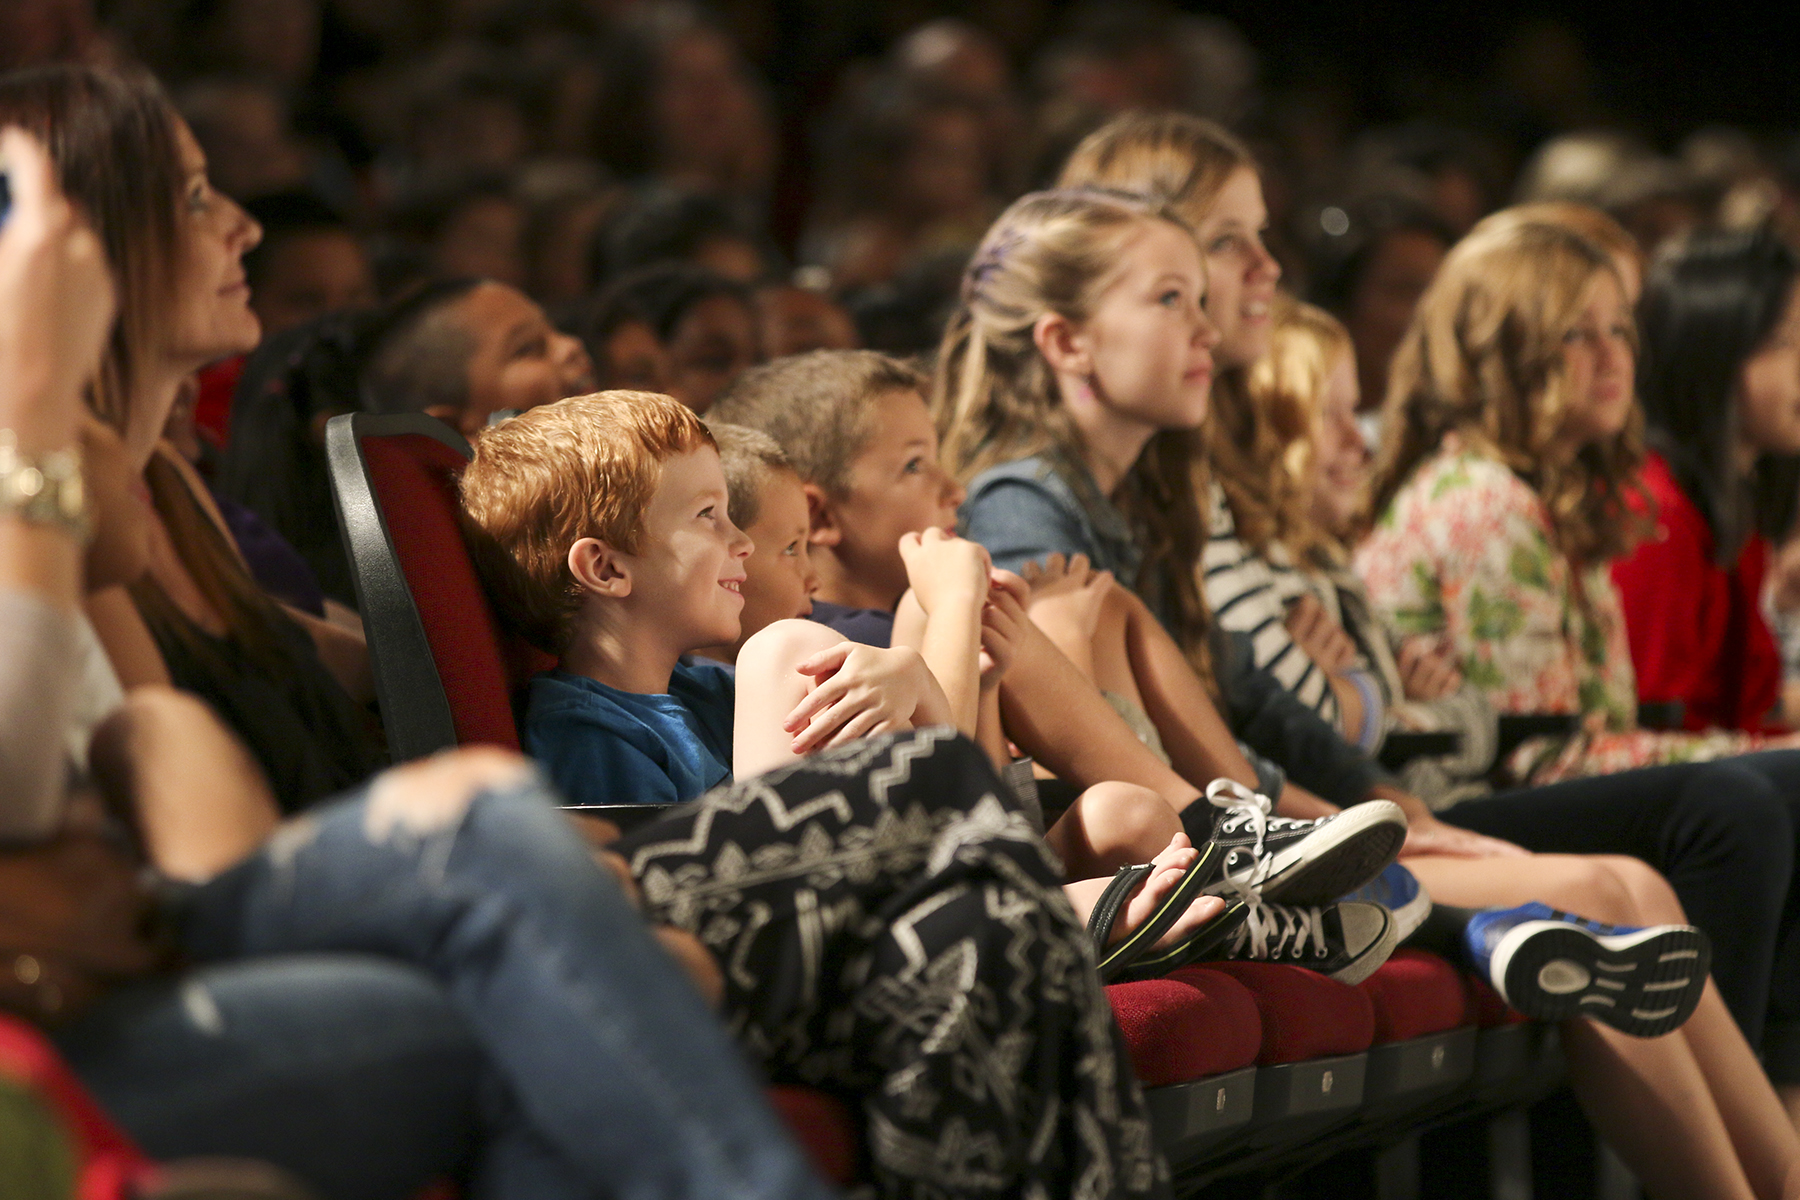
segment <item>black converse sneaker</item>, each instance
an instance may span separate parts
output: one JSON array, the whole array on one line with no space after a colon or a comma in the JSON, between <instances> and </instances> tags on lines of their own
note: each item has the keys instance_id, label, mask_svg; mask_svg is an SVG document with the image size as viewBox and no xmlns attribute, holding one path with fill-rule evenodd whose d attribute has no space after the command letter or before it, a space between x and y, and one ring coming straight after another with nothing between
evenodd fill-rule
<instances>
[{"instance_id":1,"label":"black converse sneaker","mask_svg":"<svg viewBox=\"0 0 1800 1200\"><path fill-rule=\"evenodd\" d=\"M1362 887L1394 861L1406 837L1407 823L1401 808L1388 801L1372 800L1316 820L1298 820L1273 816L1270 799L1228 778L1209 783L1205 797L1223 811L1210 838L1224 851L1220 876L1204 889L1209 895L1237 895L1282 904L1325 904Z\"/></svg>"},{"instance_id":2,"label":"black converse sneaker","mask_svg":"<svg viewBox=\"0 0 1800 1200\"><path fill-rule=\"evenodd\" d=\"M1347 984L1360 983L1384 963L1398 943L1398 929L1389 910L1375 903L1345 901L1321 906L1302 907L1263 903L1253 904L1222 957L1228 961L1268 962L1307 968Z\"/></svg>"}]
</instances>

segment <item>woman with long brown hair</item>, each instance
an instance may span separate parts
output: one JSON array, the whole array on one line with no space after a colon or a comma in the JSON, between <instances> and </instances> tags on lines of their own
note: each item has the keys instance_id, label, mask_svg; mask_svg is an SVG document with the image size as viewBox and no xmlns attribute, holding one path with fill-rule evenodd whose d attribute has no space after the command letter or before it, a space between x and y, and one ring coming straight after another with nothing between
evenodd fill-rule
<instances>
[{"instance_id":1,"label":"woman with long brown hair","mask_svg":"<svg viewBox=\"0 0 1800 1200\"><path fill-rule=\"evenodd\" d=\"M261 236L256 223L208 182L201 149L156 86L146 78L49 68L12 74L0 82L0 121L32 130L50 146L71 197L91 219L113 265L119 293L119 316L88 400L94 412L120 433L154 503L149 575L130 589L102 594L88 606L95 625L124 683L172 682L207 699L251 748L283 808L289 811L364 779L379 763L367 719L345 686L364 699L370 691L361 637L283 608L257 588L198 476L174 453L158 444L183 380L203 365L253 348L260 336L240 258Z\"/></svg>"}]
</instances>

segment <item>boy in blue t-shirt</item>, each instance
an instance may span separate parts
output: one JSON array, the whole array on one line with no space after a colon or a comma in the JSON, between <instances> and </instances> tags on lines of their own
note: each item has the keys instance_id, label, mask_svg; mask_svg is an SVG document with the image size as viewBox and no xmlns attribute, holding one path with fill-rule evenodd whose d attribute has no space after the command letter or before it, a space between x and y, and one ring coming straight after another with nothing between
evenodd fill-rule
<instances>
[{"instance_id":1,"label":"boy in blue t-shirt","mask_svg":"<svg viewBox=\"0 0 1800 1200\"><path fill-rule=\"evenodd\" d=\"M778 620L748 640L738 655L736 682L723 666L683 660L697 648L738 641L746 558L753 544L729 519L726 483L713 439L695 414L667 396L611 391L542 406L482 432L461 483L483 574L506 617L537 644L559 655L558 667L531 680L521 732L524 745L575 805L685 801L737 774L753 774L865 735L950 720L947 702L916 651L859 646L810 621Z\"/></svg>"}]
</instances>

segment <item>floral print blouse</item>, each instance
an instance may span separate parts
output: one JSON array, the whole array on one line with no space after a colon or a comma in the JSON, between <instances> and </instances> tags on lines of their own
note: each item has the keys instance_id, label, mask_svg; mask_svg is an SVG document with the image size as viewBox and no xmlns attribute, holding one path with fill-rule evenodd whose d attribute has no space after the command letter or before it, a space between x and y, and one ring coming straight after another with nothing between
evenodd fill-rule
<instances>
[{"instance_id":1,"label":"floral print blouse","mask_svg":"<svg viewBox=\"0 0 1800 1200\"><path fill-rule=\"evenodd\" d=\"M1636 725L1636 688L1623 611L1606 565L1578 569L1554 547L1548 511L1538 495L1504 463L1461 445L1453 434L1435 456L1423 462L1396 495L1354 558L1372 602L1402 634L1444 638L1453 648L1469 681L1484 690L1500 713L1581 713L1581 732L1573 737L1530 740L1505 765L1514 781L1536 783L1671 762L1702 760L1761 748L1766 740L1736 732L1686 733L1641 730Z\"/></svg>"}]
</instances>

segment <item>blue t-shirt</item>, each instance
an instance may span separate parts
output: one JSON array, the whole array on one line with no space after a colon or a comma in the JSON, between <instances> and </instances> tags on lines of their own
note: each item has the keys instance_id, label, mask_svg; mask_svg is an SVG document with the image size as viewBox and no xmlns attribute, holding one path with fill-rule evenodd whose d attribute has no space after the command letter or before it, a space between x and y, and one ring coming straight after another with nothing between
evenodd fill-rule
<instances>
[{"instance_id":1,"label":"blue t-shirt","mask_svg":"<svg viewBox=\"0 0 1800 1200\"><path fill-rule=\"evenodd\" d=\"M847 640L886 649L891 646L895 617L893 612L870 608L856 609L814 599L809 619L842 634Z\"/></svg>"},{"instance_id":2,"label":"blue t-shirt","mask_svg":"<svg viewBox=\"0 0 1800 1200\"><path fill-rule=\"evenodd\" d=\"M668 694L626 693L587 677L556 670L537 675L529 682L521 741L526 752L539 761L572 805L670 804L688 800L731 778L735 693L734 674L723 665L684 660L673 671Z\"/></svg>"}]
</instances>

